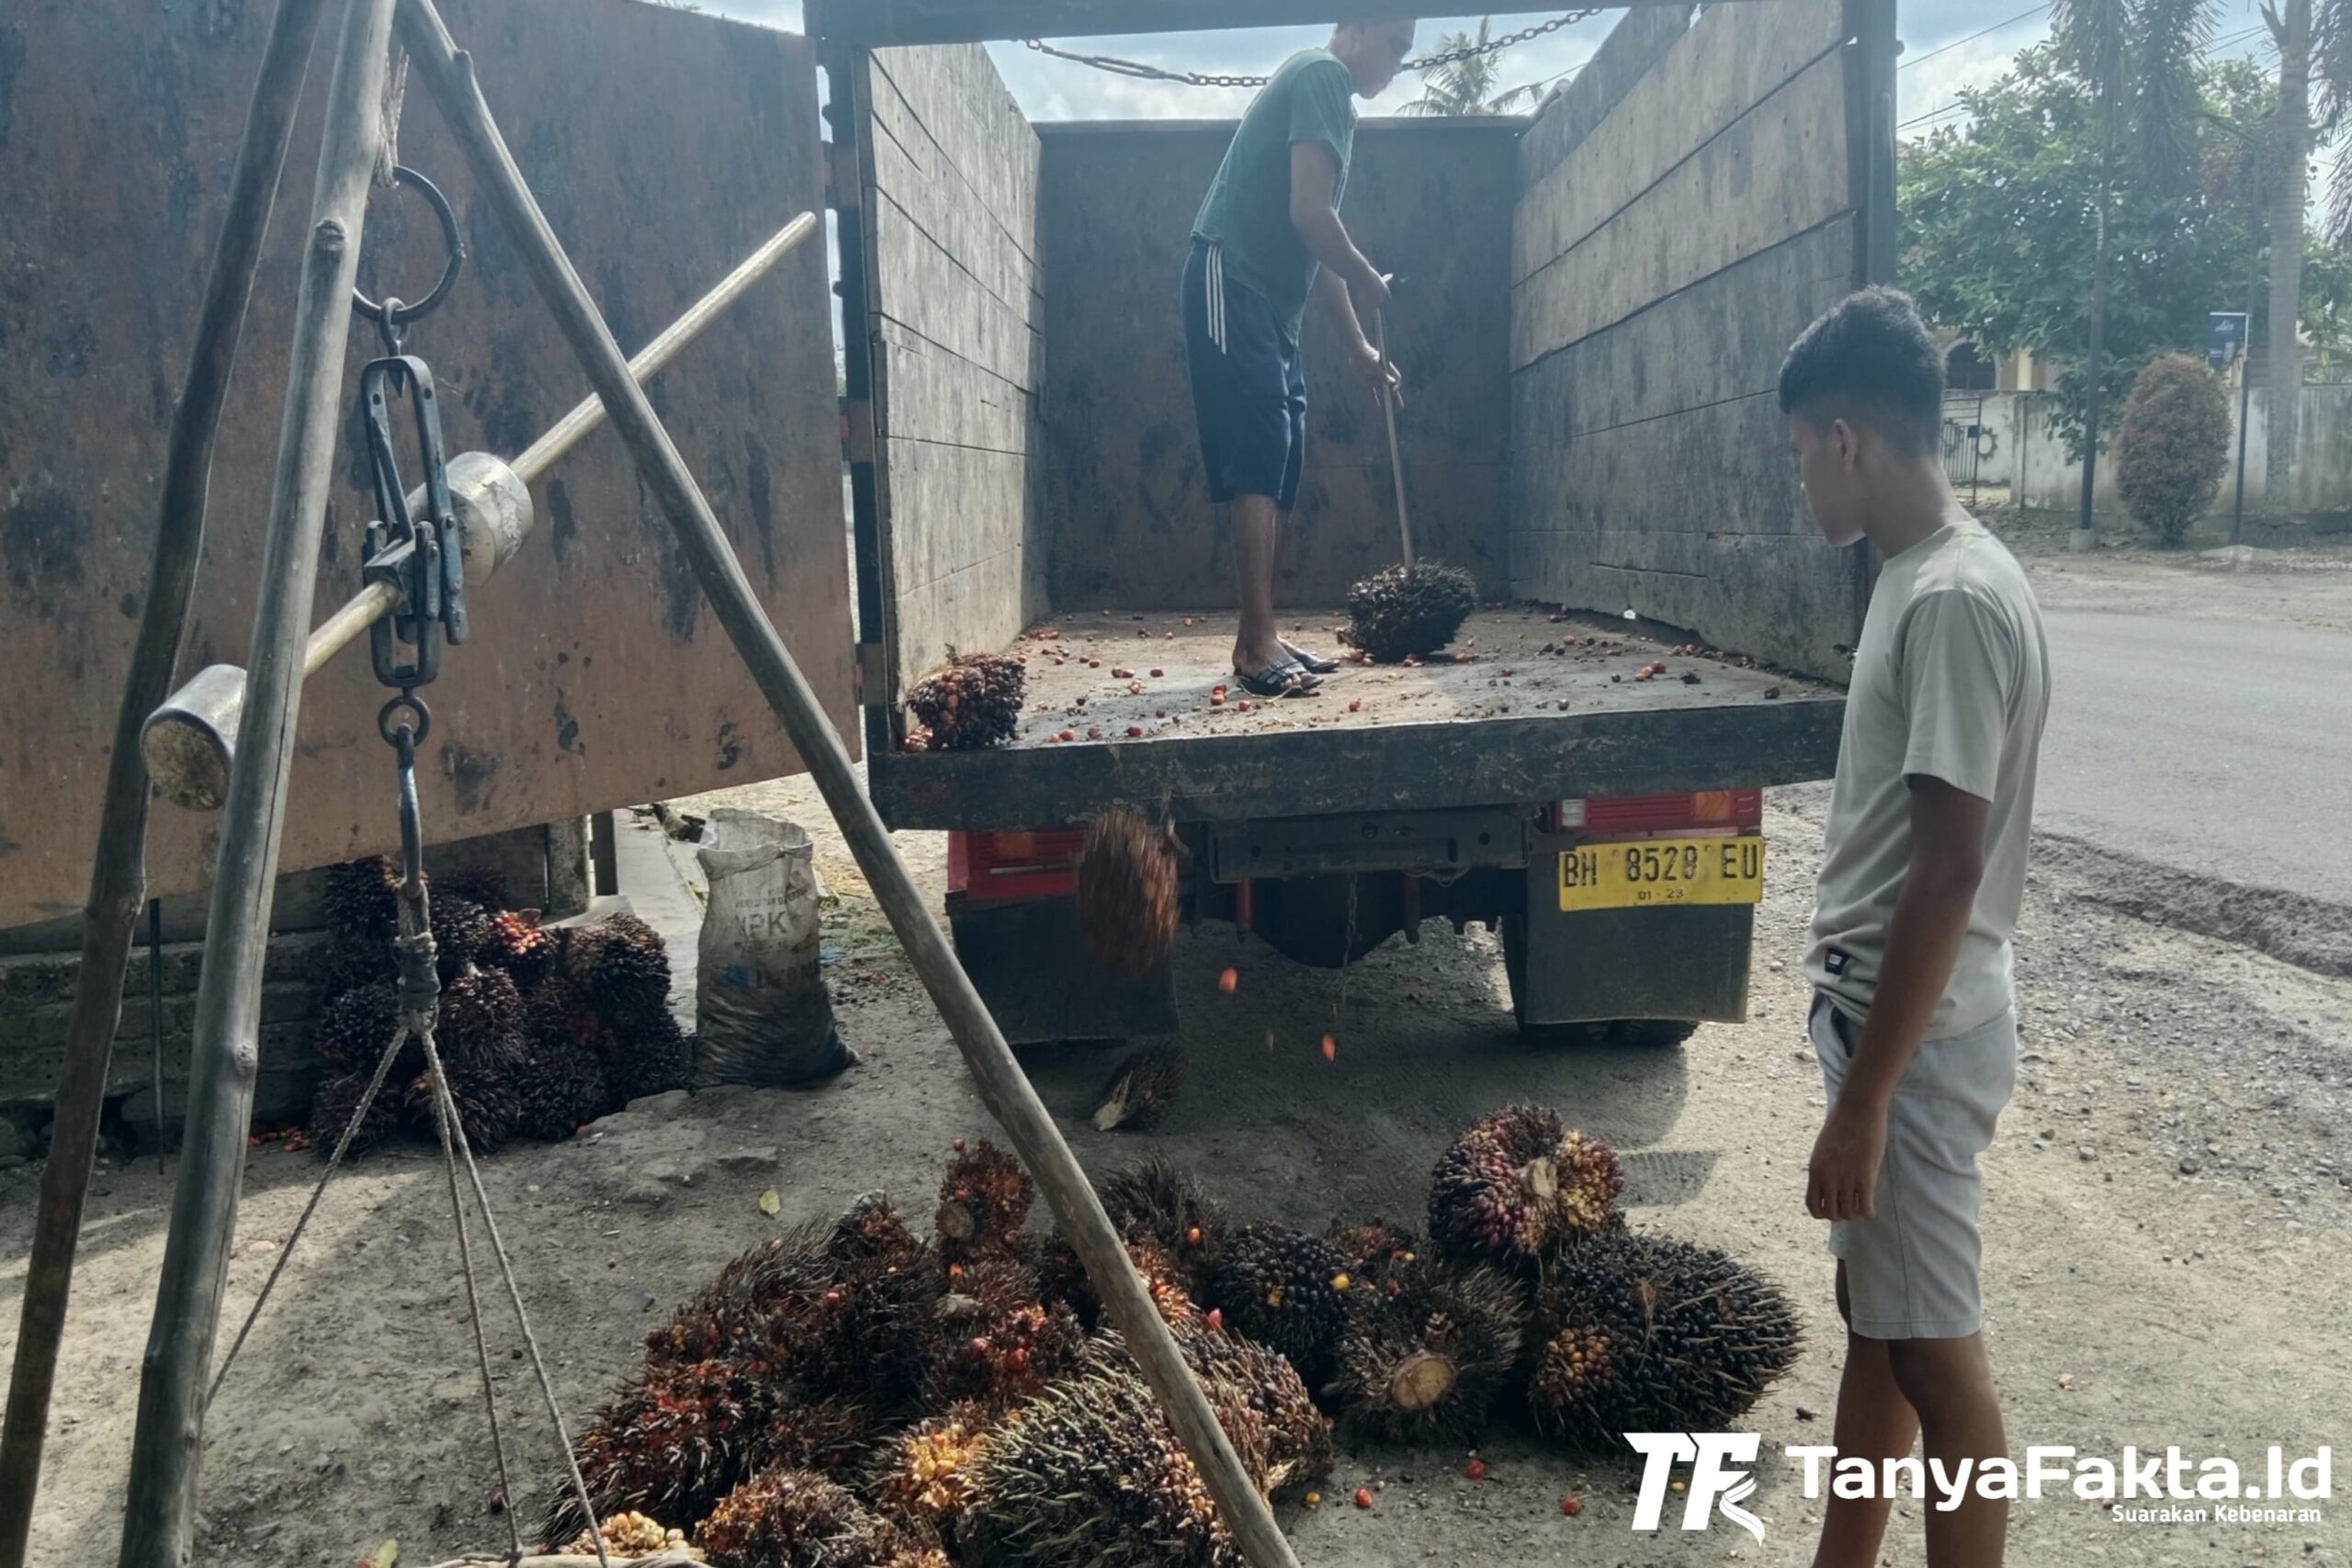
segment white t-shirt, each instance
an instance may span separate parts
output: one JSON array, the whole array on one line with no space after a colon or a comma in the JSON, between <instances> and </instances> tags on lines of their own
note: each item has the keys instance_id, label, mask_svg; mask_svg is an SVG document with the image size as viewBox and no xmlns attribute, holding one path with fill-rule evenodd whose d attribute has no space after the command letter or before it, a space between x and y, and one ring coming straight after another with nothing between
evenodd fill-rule
<instances>
[{"instance_id":1,"label":"white t-shirt","mask_svg":"<svg viewBox=\"0 0 2352 1568\"><path fill-rule=\"evenodd\" d=\"M1856 1018L1868 1013L1911 852L1909 777L1928 775L1991 803L1984 875L1953 975L1928 1026L1927 1038L1948 1038L1987 1023L2013 1005L2012 939L2024 892L2038 757L2049 701L2047 649L2037 604L2018 560L1989 532L1973 521L1952 525L1883 563L1856 654L1827 829L1808 971L1815 985Z\"/></svg>"}]
</instances>

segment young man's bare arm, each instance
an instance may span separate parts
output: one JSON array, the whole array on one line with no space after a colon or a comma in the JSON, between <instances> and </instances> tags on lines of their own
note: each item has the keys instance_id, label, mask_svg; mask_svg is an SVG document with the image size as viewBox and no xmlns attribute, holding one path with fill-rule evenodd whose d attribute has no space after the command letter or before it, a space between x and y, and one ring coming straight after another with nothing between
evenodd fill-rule
<instances>
[{"instance_id":1,"label":"young man's bare arm","mask_svg":"<svg viewBox=\"0 0 2352 1568\"><path fill-rule=\"evenodd\" d=\"M1950 982L1972 916L1984 872L1990 803L1936 778L1917 774L1910 779L1911 855L1890 928L1883 964L1870 1012L1836 1104L1831 1107L1811 1159L1806 1205L1815 1217L1836 1220L1874 1217L1875 1179L1885 1151L1887 1110Z\"/></svg>"},{"instance_id":2,"label":"young man's bare arm","mask_svg":"<svg viewBox=\"0 0 2352 1568\"><path fill-rule=\"evenodd\" d=\"M1335 191L1339 170L1337 154L1331 147L1320 141L1294 142L1291 149L1290 220L1312 256L1370 308L1377 310L1386 303L1389 294L1386 283L1354 244L1338 213Z\"/></svg>"}]
</instances>

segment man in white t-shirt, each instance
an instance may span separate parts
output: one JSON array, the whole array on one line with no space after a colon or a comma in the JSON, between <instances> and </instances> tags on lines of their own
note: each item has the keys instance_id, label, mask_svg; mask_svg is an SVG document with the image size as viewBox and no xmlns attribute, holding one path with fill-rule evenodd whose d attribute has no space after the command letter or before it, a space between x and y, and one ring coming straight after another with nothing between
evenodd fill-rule
<instances>
[{"instance_id":1,"label":"man in white t-shirt","mask_svg":"<svg viewBox=\"0 0 2352 1568\"><path fill-rule=\"evenodd\" d=\"M1855 656L1807 967L1816 991L1811 1030L1828 1092L1828 1109L1809 1164L1807 1210L1830 1224L1838 1305L1849 1330L1834 1438L1841 1459L1908 1456L1916 1438L1948 1468L2007 1455L2006 1437L1981 1330L1980 1156L2014 1088L2017 1039L2010 946L2024 891L2038 754L2049 698L2046 648L2038 608L2018 561L1957 501L1939 459L1943 358L1907 297L1876 288L1852 296L1810 328L1789 353L1779 389L1810 505L1825 536L1840 547L1869 539L1883 561ZM1972 1491L1958 1509L1927 1511L1928 1561L1936 1568L1996 1568L2002 1561L2007 1504ZM1867 1568L1878 1562L1891 1500L1829 1499L1815 1568Z\"/></svg>"}]
</instances>

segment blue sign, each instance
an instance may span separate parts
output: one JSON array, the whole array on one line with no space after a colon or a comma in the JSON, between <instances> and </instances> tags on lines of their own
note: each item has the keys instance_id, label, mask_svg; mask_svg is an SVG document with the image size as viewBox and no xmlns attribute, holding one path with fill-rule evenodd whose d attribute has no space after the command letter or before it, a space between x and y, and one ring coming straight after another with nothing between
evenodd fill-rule
<instances>
[{"instance_id":1,"label":"blue sign","mask_svg":"<svg viewBox=\"0 0 2352 1568\"><path fill-rule=\"evenodd\" d=\"M2246 350L2250 317L2245 312L2211 312L2209 317L2208 362L2216 374L2226 372Z\"/></svg>"}]
</instances>

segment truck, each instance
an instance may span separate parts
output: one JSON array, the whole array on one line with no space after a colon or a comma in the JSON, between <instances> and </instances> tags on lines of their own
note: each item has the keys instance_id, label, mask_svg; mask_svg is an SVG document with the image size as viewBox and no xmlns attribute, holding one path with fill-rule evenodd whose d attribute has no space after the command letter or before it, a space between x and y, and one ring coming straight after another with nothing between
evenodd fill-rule
<instances>
[{"instance_id":1,"label":"truck","mask_svg":"<svg viewBox=\"0 0 2352 1568\"><path fill-rule=\"evenodd\" d=\"M1809 520L1774 392L1786 345L1844 293L1891 279L1894 251L1894 0L1764 0L1631 6L1591 61L1532 117L1364 121L1342 213L1363 250L1402 280L1385 326L1410 385L1398 456L1419 551L1473 573L1485 603L1444 655L1397 667L1350 662L1312 699L1250 704L1232 690L1230 551L1195 457L1175 289L1193 214L1232 130L1220 121L1029 122L978 41L1049 25L1082 35L1212 23L1231 6L1053 0L831 0L811 14L829 87L831 190L837 204L860 682L872 795L892 827L946 832L951 928L965 965L1015 1044L1169 1034L1181 1027L1175 963L1123 979L1089 959L1073 896L1085 824L1119 806L1168 823L1182 843L1184 907L1313 966L1341 965L1432 920L1498 930L1519 1025L1561 1038L1679 1043L1701 1022L1746 1017L1756 905L1772 856L1762 834L1764 790L1834 771L1845 673L1872 581L1867 549L1832 550ZM1302 501L1283 530L1279 596L1293 641L1332 646L1349 586L1399 555L1385 422L1308 322L1311 436ZM905 705L914 683L958 652L1025 657L1026 702L1013 739L982 750L923 750ZM1345 3L1248 6L1259 22L1340 18Z\"/></svg>"}]
</instances>

